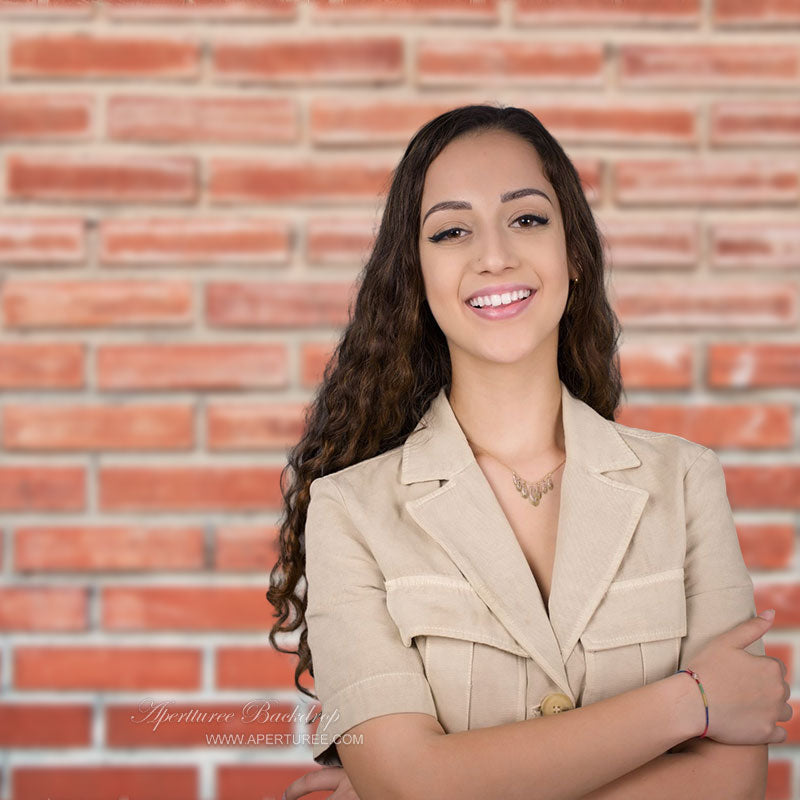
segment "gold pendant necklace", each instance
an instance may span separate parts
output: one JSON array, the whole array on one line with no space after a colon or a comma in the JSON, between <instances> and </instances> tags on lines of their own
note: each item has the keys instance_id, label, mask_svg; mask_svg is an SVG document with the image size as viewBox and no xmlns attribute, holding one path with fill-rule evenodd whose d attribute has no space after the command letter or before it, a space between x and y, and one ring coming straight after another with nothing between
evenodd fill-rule
<instances>
[{"instance_id":1,"label":"gold pendant necklace","mask_svg":"<svg viewBox=\"0 0 800 800\"><path fill-rule=\"evenodd\" d=\"M532 483L520 477L516 471L487 451L474 445L467 439L473 449L491 456L492 457L512 472L513 482L515 487L522 497L529 500L532 505L538 506L543 495L554 488L552 477L553 473L565 463L566 458L557 466L538 481Z\"/></svg>"}]
</instances>

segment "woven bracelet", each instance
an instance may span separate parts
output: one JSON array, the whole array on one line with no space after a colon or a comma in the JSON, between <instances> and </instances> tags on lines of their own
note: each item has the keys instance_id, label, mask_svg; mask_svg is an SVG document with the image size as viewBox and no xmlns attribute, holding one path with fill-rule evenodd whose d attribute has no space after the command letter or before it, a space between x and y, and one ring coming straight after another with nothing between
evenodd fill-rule
<instances>
[{"instance_id":1,"label":"woven bracelet","mask_svg":"<svg viewBox=\"0 0 800 800\"><path fill-rule=\"evenodd\" d=\"M677 670L675 674L679 674L681 672L687 673L692 678L696 681L701 693L705 708L706 722L705 728L703 732L698 738L702 738L706 736L708 729L709 720L708 711L708 702L701 682L697 673L689 668Z\"/></svg>"}]
</instances>

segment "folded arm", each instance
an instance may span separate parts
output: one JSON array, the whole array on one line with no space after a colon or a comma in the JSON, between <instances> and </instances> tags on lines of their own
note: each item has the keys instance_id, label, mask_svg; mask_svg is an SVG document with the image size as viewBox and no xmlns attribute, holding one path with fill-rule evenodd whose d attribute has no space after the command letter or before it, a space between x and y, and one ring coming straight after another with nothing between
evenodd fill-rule
<instances>
[{"instance_id":1,"label":"folded arm","mask_svg":"<svg viewBox=\"0 0 800 800\"><path fill-rule=\"evenodd\" d=\"M642 796L652 800L673 800L676 796L689 800L705 800L710 797L724 797L730 800L764 800L766 791L768 760L768 748L766 744L749 746L724 744L713 740L696 738L683 743L639 768L584 796L580 800L639 800Z\"/></svg>"}]
</instances>

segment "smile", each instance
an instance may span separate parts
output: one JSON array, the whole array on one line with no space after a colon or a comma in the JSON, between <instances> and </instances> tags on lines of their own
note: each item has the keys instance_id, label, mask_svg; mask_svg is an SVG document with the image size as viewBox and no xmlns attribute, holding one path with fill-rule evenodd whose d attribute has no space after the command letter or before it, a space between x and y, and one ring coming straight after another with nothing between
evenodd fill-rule
<instances>
[{"instance_id":1,"label":"smile","mask_svg":"<svg viewBox=\"0 0 800 800\"><path fill-rule=\"evenodd\" d=\"M514 291L514 292L475 298L465 303L474 313L483 318L492 320L505 319L516 316L521 313L531 304L536 292L528 290ZM482 305L473 305L477 303Z\"/></svg>"}]
</instances>

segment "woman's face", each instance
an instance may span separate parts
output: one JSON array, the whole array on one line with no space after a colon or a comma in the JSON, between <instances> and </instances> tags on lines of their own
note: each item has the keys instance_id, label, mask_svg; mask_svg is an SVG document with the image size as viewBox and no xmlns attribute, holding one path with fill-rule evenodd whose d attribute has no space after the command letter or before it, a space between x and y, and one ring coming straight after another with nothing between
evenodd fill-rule
<instances>
[{"instance_id":1,"label":"woman's face","mask_svg":"<svg viewBox=\"0 0 800 800\"><path fill-rule=\"evenodd\" d=\"M566 304L570 278L561 213L555 191L542 172L539 154L526 140L503 130L464 136L449 143L428 167L422 198L419 247L422 273L427 299L433 315L448 340L452 360L468 357L509 364L552 350L553 357L557 354L558 326ZM513 299L503 293L516 285L530 289L530 296L518 303L477 312L467 303L468 297L494 295L492 301ZM538 191L505 199L504 195L531 188ZM461 207L433 208L448 201L456 201Z\"/></svg>"}]
</instances>

